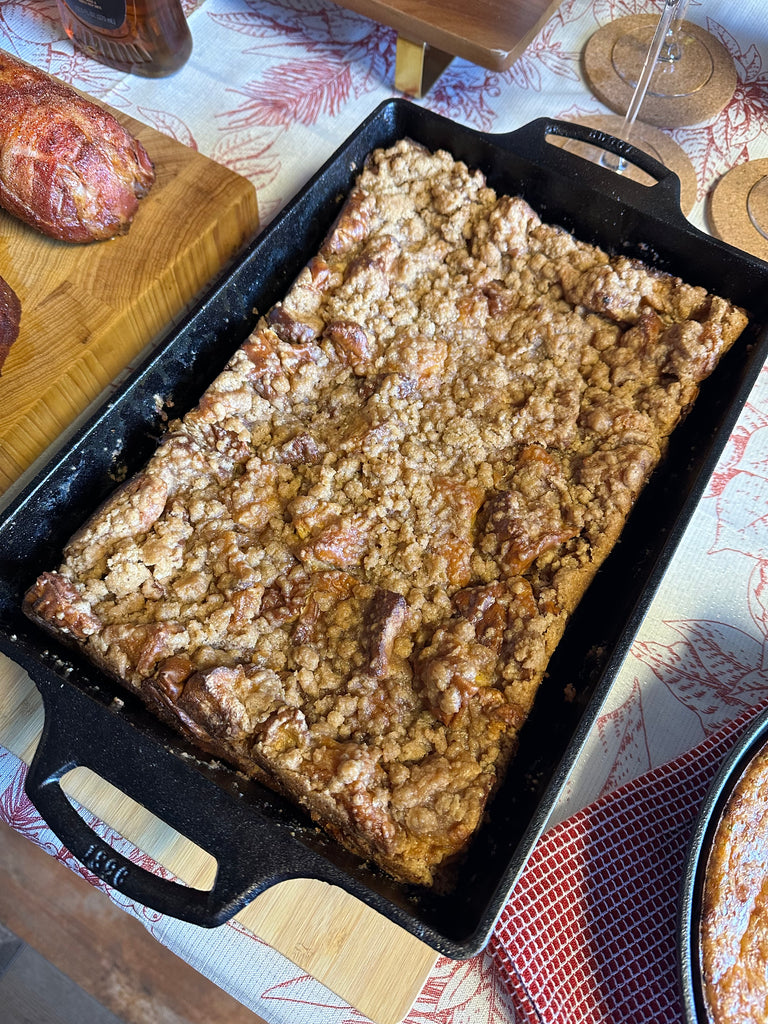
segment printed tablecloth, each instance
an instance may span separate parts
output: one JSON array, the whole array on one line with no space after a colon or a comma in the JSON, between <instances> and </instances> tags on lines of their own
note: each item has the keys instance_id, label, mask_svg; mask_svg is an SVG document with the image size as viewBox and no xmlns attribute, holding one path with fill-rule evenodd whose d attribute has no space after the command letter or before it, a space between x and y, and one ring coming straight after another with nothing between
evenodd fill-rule
<instances>
[{"instance_id":1,"label":"printed tablecloth","mask_svg":"<svg viewBox=\"0 0 768 1024\"><path fill-rule=\"evenodd\" d=\"M0 6L0 46L248 177L257 188L263 222L267 223L368 113L393 94L395 32L325 0L211 0L186 5L195 45L190 62L171 79L147 80L122 75L76 54L62 32L52 0L9 0ZM768 371L763 370L667 573L553 818L532 866L541 871L542 856L556 856L588 805L651 779L669 779L662 767L718 735L721 728L758 707L768 694L768 531ZM566 0L510 70L497 74L456 59L420 103L469 126L505 133L541 115L571 118L607 112L588 91L579 67L584 44L599 26L624 16L658 10L657 4L635 0ZM733 57L739 81L731 104L712 121L668 133L690 157L698 178L698 197L689 220L706 230L706 197L719 177L733 165L768 155L768 26L762 0L692 0L687 16L717 37ZM366 1019L237 924L208 931L161 917L110 892L110 897L140 919L157 938L272 1024L349 1024ZM529 940L507 915L488 952L462 964L440 959L407 1019L409 1024L499 1024L538 1019L559 978L542 957L533 985L521 975L510 982L504 963ZM0 816L55 856L70 860L23 795L23 763L0 749ZM590 892L575 888L551 905L572 919L589 912ZM637 965L619 956L611 965L620 988ZM612 1010L604 1005L590 1020L613 1022Z\"/></svg>"}]
</instances>

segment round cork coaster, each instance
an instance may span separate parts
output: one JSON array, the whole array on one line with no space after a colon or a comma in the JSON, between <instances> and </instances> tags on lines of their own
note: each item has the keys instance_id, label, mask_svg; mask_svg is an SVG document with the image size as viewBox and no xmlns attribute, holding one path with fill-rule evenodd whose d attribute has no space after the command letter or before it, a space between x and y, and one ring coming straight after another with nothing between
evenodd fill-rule
<instances>
[{"instance_id":1,"label":"round cork coaster","mask_svg":"<svg viewBox=\"0 0 768 1024\"><path fill-rule=\"evenodd\" d=\"M768 260L768 157L737 165L722 176L710 193L708 204L708 219L711 230L717 237L763 260Z\"/></svg>"},{"instance_id":2,"label":"round cork coaster","mask_svg":"<svg viewBox=\"0 0 768 1024\"><path fill-rule=\"evenodd\" d=\"M684 215L688 217L697 200L698 184L696 173L691 161L683 149L660 129L636 121L632 128L629 139L632 145L653 157L679 177L681 189L681 208ZM617 115L600 115L578 118L578 123L620 138L624 119ZM553 137L548 140L593 162L599 162L604 152L602 148L559 137ZM629 163L621 175L649 186L653 185L656 180L634 165Z\"/></svg>"},{"instance_id":3,"label":"round cork coaster","mask_svg":"<svg viewBox=\"0 0 768 1024\"><path fill-rule=\"evenodd\" d=\"M709 121L722 111L732 98L737 84L737 74L734 62L727 49L711 34L691 22L683 21L679 36L681 55L677 61L658 61L638 116L643 122L660 127L675 128ZM627 111L659 20L658 15L629 15L607 24L590 36L583 53L583 71L593 93L604 104L623 115Z\"/></svg>"}]
</instances>

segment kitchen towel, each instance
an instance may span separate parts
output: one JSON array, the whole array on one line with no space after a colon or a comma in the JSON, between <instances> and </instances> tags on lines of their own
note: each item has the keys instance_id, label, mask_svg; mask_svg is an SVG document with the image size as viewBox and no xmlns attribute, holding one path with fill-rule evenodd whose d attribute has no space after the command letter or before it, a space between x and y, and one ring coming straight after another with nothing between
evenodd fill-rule
<instances>
[{"instance_id":1,"label":"kitchen towel","mask_svg":"<svg viewBox=\"0 0 768 1024\"><path fill-rule=\"evenodd\" d=\"M681 1024L682 1008L677 971L676 934L678 903L688 842L700 808L721 763L733 747L740 733L768 704L764 702L719 729L693 749L604 796L546 832L537 845L494 930L488 949L520 1012L530 1024L637 1024L638 1020L660 1024Z\"/></svg>"}]
</instances>

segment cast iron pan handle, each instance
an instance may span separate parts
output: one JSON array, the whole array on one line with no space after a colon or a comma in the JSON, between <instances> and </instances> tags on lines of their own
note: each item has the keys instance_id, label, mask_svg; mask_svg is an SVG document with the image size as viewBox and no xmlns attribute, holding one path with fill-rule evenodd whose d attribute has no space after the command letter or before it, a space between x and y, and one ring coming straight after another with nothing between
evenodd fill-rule
<instances>
[{"instance_id":1,"label":"cast iron pan handle","mask_svg":"<svg viewBox=\"0 0 768 1024\"><path fill-rule=\"evenodd\" d=\"M650 155L634 146L603 131L575 123L549 118L539 118L510 133L508 138L514 138L516 147L522 145L522 151L549 164L560 162L576 176L587 177L593 183L599 180L626 203L668 219L677 220L683 225L691 227L682 213L680 202L680 181L676 173ZM608 151L634 165L654 179L655 184L646 186L552 144L547 141L547 135L556 135Z\"/></svg>"},{"instance_id":2,"label":"cast iron pan handle","mask_svg":"<svg viewBox=\"0 0 768 1024\"><path fill-rule=\"evenodd\" d=\"M98 877L124 895L159 912L206 928L223 924L269 884L291 875L285 860L279 865L260 862L255 871L252 857L240 855L250 850L247 835L234 835L225 823L232 815L215 813L219 790L212 782L205 814L199 813L199 780L194 801L184 795L191 789L184 785L184 773L190 770L176 755L140 734L118 716L70 686L41 687L45 709L45 720L41 738L26 777L25 791L53 832L80 862ZM211 890L198 889L161 877L129 860L94 833L72 804L59 783L65 774L76 766L86 766L145 806L216 858L218 869ZM104 730L104 714L110 715L109 730ZM200 831L200 821L206 820L204 835ZM108 733L108 749L103 738Z\"/></svg>"}]
</instances>

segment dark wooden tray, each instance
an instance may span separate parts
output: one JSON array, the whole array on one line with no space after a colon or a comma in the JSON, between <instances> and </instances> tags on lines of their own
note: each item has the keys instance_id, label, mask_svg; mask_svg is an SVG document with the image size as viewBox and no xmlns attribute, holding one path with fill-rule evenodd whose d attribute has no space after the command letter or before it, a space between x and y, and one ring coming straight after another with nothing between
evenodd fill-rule
<instances>
[{"instance_id":1,"label":"dark wooden tray","mask_svg":"<svg viewBox=\"0 0 768 1024\"><path fill-rule=\"evenodd\" d=\"M395 86L410 93L427 91L429 83L420 88L408 87L401 78L401 45L404 41L431 46L446 56L442 66L453 57L460 57L494 71L502 71L509 68L532 40L559 5L559 0L486 0L470 5L464 0L335 0L342 6L395 29L398 34L398 64L395 75Z\"/></svg>"}]
</instances>

